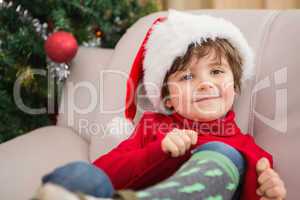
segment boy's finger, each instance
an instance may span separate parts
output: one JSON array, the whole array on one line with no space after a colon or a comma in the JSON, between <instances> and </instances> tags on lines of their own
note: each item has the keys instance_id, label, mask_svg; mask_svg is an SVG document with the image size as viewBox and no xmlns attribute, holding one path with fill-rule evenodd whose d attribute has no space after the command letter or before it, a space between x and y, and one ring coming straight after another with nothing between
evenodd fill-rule
<instances>
[{"instance_id":1,"label":"boy's finger","mask_svg":"<svg viewBox=\"0 0 300 200\"><path fill-rule=\"evenodd\" d=\"M263 197L259 199L262 200L281 200L283 199L277 198L273 198Z\"/></svg>"},{"instance_id":2,"label":"boy's finger","mask_svg":"<svg viewBox=\"0 0 300 200\"><path fill-rule=\"evenodd\" d=\"M266 191L267 190L277 185L281 185L281 183L279 179L275 177L272 177L270 178L257 189L260 191L257 191L261 194L264 194Z\"/></svg>"},{"instance_id":3,"label":"boy's finger","mask_svg":"<svg viewBox=\"0 0 300 200\"><path fill-rule=\"evenodd\" d=\"M264 183L270 178L276 176L278 176L276 172L270 168L266 170L260 174L258 178L258 182L260 185Z\"/></svg>"},{"instance_id":4,"label":"boy's finger","mask_svg":"<svg viewBox=\"0 0 300 200\"><path fill-rule=\"evenodd\" d=\"M192 143L192 139L187 135L185 134L181 136L181 138L184 142L186 147L186 150L190 149Z\"/></svg>"},{"instance_id":5,"label":"boy's finger","mask_svg":"<svg viewBox=\"0 0 300 200\"><path fill-rule=\"evenodd\" d=\"M188 130L187 133L187 134L192 140L192 145L198 144L197 143L198 137L198 133L192 130Z\"/></svg>"},{"instance_id":6,"label":"boy's finger","mask_svg":"<svg viewBox=\"0 0 300 200\"><path fill-rule=\"evenodd\" d=\"M181 129L175 128L174 129L173 128L171 132L173 133L171 134L179 134L183 131Z\"/></svg>"},{"instance_id":7,"label":"boy's finger","mask_svg":"<svg viewBox=\"0 0 300 200\"><path fill-rule=\"evenodd\" d=\"M171 131L175 131L176 132L180 130L181 129L175 128Z\"/></svg>"},{"instance_id":8,"label":"boy's finger","mask_svg":"<svg viewBox=\"0 0 300 200\"><path fill-rule=\"evenodd\" d=\"M261 190L259 188L256 190L256 194L260 196L261 196L265 193L261 192Z\"/></svg>"},{"instance_id":9,"label":"boy's finger","mask_svg":"<svg viewBox=\"0 0 300 200\"><path fill-rule=\"evenodd\" d=\"M177 147L179 149L180 155L183 155L185 153L186 149L185 143L184 142L181 138L181 136L177 135L175 135L169 139L173 140L172 141Z\"/></svg>"},{"instance_id":10,"label":"boy's finger","mask_svg":"<svg viewBox=\"0 0 300 200\"><path fill-rule=\"evenodd\" d=\"M171 153L172 158L173 157L175 157L179 156L180 153L178 147L174 144L172 140L167 140L165 141L165 145L167 148L167 152Z\"/></svg>"},{"instance_id":11,"label":"boy's finger","mask_svg":"<svg viewBox=\"0 0 300 200\"><path fill-rule=\"evenodd\" d=\"M284 197L285 194L284 193L283 187L278 186L274 186L276 187L273 187L267 190L266 191L265 193L266 197L273 198Z\"/></svg>"},{"instance_id":12,"label":"boy's finger","mask_svg":"<svg viewBox=\"0 0 300 200\"><path fill-rule=\"evenodd\" d=\"M264 157L262 158L257 162L256 166L256 170L259 176L263 171L264 171L268 169L269 167L270 169L270 164L267 158Z\"/></svg>"}]
</instances>

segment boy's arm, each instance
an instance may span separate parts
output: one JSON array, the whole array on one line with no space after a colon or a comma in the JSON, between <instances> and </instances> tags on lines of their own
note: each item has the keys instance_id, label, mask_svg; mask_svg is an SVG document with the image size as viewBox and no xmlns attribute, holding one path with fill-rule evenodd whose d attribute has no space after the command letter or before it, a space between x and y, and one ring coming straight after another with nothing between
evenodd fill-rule
<instances>
[{"instance_id":1,"label":"boy's arm","mask_svg":"<svg viewBox=\"0 0 300 200\"><path fill-rule=\"evenodd\" d=\"M153 114L144 114L141 120L137 125L129 139L125 140L114 149L110 152L102 156L93 162L95 166L100 168L105 171L110 178L115 189L121 189L127 184L135 178L143 174L143 172L159 163L168 156L168 155L163 152L161 146L161 138L157 138L156 140L150 142L143 147L143 143L145 142L145 139L148 134L153 134L153 127L150 123L146 128L146 123L152 120Z\"/></svg>"}]
</instances>

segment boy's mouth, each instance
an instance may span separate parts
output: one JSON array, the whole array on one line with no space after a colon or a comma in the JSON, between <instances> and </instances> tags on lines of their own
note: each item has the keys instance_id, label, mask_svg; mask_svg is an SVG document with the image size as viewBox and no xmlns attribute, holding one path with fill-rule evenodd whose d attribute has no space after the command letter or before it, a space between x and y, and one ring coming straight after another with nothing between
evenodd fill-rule
<instances>
[{"instance_id":1,"label":"boy's mouth","mask_svg":"<svg viewBox=\"0 0 300 200\"><path fill-rule=\"evenodd\" d=\"M217 95L202 95L197 97L193 99L193 103L204 101L209 100L217 99L221 97L219 94L215 94Z\"/></svg>"}]
</instances>

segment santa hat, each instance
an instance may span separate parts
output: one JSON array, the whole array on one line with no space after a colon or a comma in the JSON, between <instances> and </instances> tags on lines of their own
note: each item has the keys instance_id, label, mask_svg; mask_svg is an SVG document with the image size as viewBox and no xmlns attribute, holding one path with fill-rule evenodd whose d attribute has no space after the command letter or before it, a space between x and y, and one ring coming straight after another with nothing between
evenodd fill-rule
<instances>
[{"instance_id":1,"label":"santa hat","mask_svg":"<svg viewBox=\"0 0 300 200\"><path fill-rule=\"evenodd\" d=\"M173 10L169 10L167 17L161 17L156 19L148 31L139 49L132 66L127 83L125 116L128 121L133 121L136 113L136 95L138 85L142 77L147 98L150 100L156 112L167 113L164 105L161 99L161 90L164 78L167 72L170 68L175 58L179 56L183 56L187 51L189 44L194 43L201 45L202 42L210 39L214 40L217 38L227 39L239 52L243 62L242 66L243 72L242 77L242 81L250 78L254 73L254 54L247 41L239 29L230 22L222 18L218 18L207 15L196 15Z\"/></svg>"},{"instance_id":2,"label":"santa hat","mask_svg":"<svg viewBox=\"0 0 300 200\"><path fill-rule=\"evenodd\" d=\"M213 17L208 15L196 15L173 10L169 10L167 17L160 17L154 21L147 33L138 51L133 63L126 86L126 96L125 119L121 117L114 118L107 126L116 134L121 134L130 135L134 127L133 122L137 111L136 96L139 83L143 79L143 86L147 97L152 105L154 111L161 113L168 114L168 110L166 110L161 98L161 90L164 78L167 72L170 68L175 58L182 56L186 53L188 46L192 43L200 44L208 39L214 40L218 38L226 39L230 42L232 46L238 50L242 59L242 70L243 68L242 81L252 77L254 73L254 56L253 52L245 38L239 29L230 22L222 18Z\"/></svg>"}]
</instances>

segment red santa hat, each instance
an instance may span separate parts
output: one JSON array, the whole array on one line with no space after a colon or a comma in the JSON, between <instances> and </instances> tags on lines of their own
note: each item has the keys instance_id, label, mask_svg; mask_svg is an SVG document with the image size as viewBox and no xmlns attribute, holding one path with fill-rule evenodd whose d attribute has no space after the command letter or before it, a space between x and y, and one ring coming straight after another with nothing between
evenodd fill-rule
<instances>
[{"instance_id":1,"label":"red santa hat","mask_svg":"<svg viewBox=\"0 0 300 200\"><path fill-rule=\"evenodd\" d=\"M136 95L138 85L142 77L146 95L152 104L156 112L167 113L164 105L161 99L161 90L164 78L167 72L170 68L175 58L179 56L183 56L186 52L189 44L194 43L201 45L202 42L207 40L208 38L214 40L217 38L227 39L240 53L243 62L242 67L243 70L242 81L250 78L254 73L254 54L247 41L239 29L230 22L222 18L213 17L208 15L196 15L173 10L169 10L167 17L161 17L156 19L148 31L139 49L132 66L127 83L125 116L127 120L133 121L136 113Z\"/></svg>"}]
</instances>

